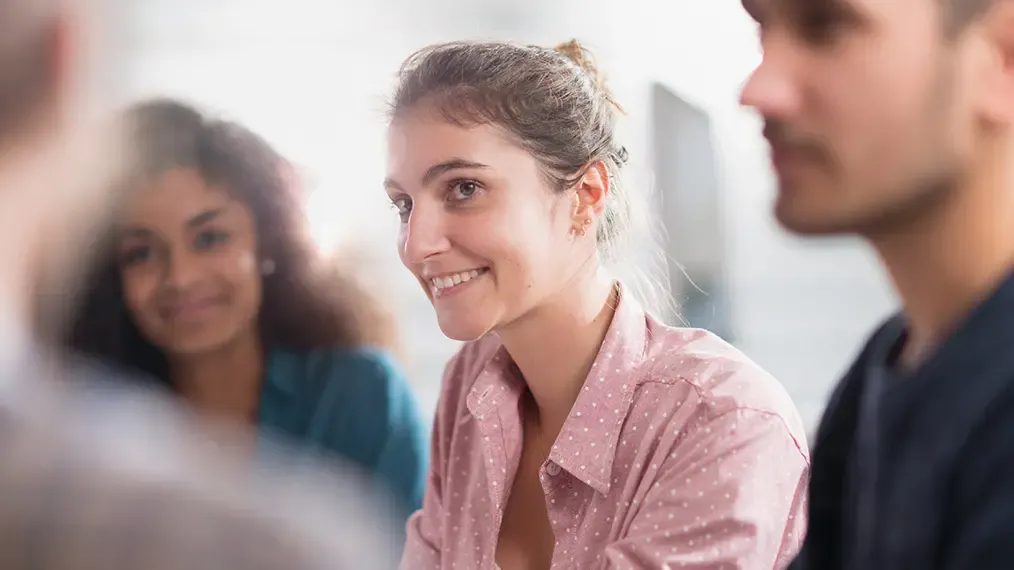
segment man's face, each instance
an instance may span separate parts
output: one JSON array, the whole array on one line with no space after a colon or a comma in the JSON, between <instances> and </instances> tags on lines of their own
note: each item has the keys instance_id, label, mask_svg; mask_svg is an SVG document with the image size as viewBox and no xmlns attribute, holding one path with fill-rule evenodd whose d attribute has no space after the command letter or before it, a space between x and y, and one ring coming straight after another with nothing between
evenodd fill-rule
<instances>
[{"instance_id":1,"label":"man's face","mask_svg":"<svg viewBox=\"0 0 1014 570\"><path fill-rule=\"evenodd\" d=\"M971 41L964 37L946 39L939 0L758 0L744 4L760 25L763 59L744 87L741 101L761 113L780 185L775 210L778 221L789 230L802 234L872 233L893 225L945 200L971 162L977 122L971 101Z\"/></svg>"}]
</instances>

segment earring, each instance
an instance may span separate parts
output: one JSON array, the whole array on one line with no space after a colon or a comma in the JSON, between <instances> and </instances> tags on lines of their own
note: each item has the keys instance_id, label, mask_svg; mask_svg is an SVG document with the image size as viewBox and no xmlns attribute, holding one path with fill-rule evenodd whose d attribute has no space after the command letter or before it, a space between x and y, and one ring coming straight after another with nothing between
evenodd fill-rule
<instances>
[{"instance_id":1,"label":"earring","mask_svg":"<svg viewBox=\"0 0 1014 570\"><path fill-rule=\"evenodd\" d=\"M274 261L270 259L265 259L261 264L260 269L263 276L270 276L275 272L276 266Z\"/></svg>"},{"instance_id":2,"label":"earring","mask_svg":"<svg viewBox=\"0 0 1014 570\"><path fill-rule=\"evenodd\" d=\"M586 218L582 222L580 226L571 228L572 235L584 236L592 223L590 219Z\"/></svg>"}]
</instances>

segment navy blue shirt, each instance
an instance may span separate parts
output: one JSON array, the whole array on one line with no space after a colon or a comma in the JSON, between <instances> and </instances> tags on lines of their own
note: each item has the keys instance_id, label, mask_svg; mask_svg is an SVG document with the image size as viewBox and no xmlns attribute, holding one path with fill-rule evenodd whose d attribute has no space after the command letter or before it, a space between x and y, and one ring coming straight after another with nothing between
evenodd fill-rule
<instances>
[{"instance_id":1,"label":"navy blue shirt","mask_svg":"<svg viewBox=\"0 0 1014 570\"><path fill-rule=\"evenodd\" d=\"M400 368L389 355L381 351L357 349L330 349L299 353L276 349L269 351L259 409L259 427L270 435L278 436L299 448L320 451L351 462L376 478L393 496L405 517L421 507L428 464L429 431L421 419L414 396Z\"/></svg>"},{"instance_id":2,"label":"navy blue shirt","mask_svg":"<svg viewBox=\"0 0 1014 570\"><path fill-rule=\"evenodd\" d=\"M1010 277L966 317L921 365L910 371L899 370L893 361L905 334L905 319L896 316L877 331L836 390L822 420L812 453L808 531L801 553L789 568L793 570L995 570L1014 568L1014 277Z\"/></svg>"}]
</instances>

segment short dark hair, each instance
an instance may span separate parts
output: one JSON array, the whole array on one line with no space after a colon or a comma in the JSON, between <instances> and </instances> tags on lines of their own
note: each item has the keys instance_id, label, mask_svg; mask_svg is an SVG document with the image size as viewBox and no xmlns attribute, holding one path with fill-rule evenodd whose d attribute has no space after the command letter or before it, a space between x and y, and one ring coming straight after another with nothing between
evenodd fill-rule
<instances>
[{"instance_id":1,"label":"short dark hair","mask_svg":"<svg viewBox=\"0 0 1014 570\"><path fill-rule=\"evenodd\" d=\"M145 181L174 168L195 170L208 182L223 187L251 207L260 257L273 261L274 271L263 279L263 298L259 319L260 334L265 345L300 350L346 346L375 346L393 349L395 335L393 318L359 280L338 263L325 263L311 235L302 200L291 182L289 163L264 139L238 123L208 117L186 103L168 99L157 99L137 104L127 112L127 121L138 157L123 191L130 192ZM110 242L84 291L82 303L70 329L69 343L72 350L127 366L168 381L164 355L141 335L127 313L116 259Z\"/></svg>"},{"instance_id":2,"label":"short dark hair","mask_svg":"<svg viewBox=\"0 0 1014 570\"><path fill-rule=\"evenodd\" d=\"M53 2L46 0L0 0L0 140L5 140L18 133L27 123L36 118L47 102L52 100L58 80L55 67L58 45L55 37L57 21L52 10Z\"/></svg>"}]
</instances>

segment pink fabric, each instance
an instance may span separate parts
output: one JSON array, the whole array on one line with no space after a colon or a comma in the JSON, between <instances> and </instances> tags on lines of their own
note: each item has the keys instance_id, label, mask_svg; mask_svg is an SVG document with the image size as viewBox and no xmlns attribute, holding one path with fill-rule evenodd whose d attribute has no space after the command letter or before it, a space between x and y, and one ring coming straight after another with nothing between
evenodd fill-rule
<instances>
[{"instance_id":1,"label":"pink fabric","mask_svg":"<svg viewBox=\"0 0 1014 570\"><path fill-rule=\"evenodd\" d=\"M628 569L767 570L784 567L798 550L805 531L806 486L810 467L803 426L791 401L779 383L735 349L707 331L669 328L649 317L634 301L622 299L593 368L541 472L547 507L556 538L552 569ZM511 371L510 358L495 334L465 345L447 367L435 424L430 474L423 509L410 519L402 569L493 569L500 521L519 459L522 436L518 403L525 386Z\"/></svg>"}]
</instances>

